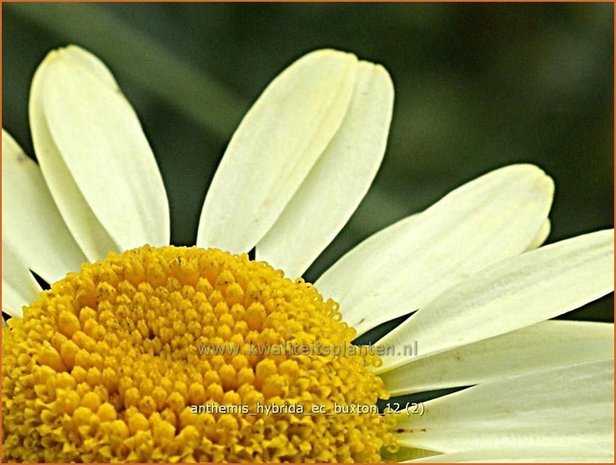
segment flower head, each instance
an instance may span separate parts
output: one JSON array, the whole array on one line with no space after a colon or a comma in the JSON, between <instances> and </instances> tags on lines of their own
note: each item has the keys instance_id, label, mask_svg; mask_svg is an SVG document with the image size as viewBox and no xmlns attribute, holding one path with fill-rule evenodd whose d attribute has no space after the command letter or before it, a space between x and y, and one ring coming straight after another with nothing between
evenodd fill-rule
<instances>
[{"instance_id":1,"label":"flower head","mask_svg":"<svg viewBox=\"0 0 616 465\"><path fill-rule=\"evenodd\" d=\"M164 185L138 120L107 68L90 53L73 46L50 53L35 73L30 100L30 118L39 165L27 158L8 134L3 131L3 310L13 315L3 333L3 458L15 461L304 461L337 462L433 457L441 461L610 459L612 324L545 321L613 291L613 231L601 231L541 247L548 234L553 181L536 166L521 164L495 170L453 191L430 208L382 230L345 255L312 286L299 277L342 228L367 191L383 158L393 105L393 86L385 69L345 53L325 49L305 55L275 78L248 112L232 138L205 200L195 248L169 246L169 215ZM375 402L393 395L470 385L475 387L395 412L378 413ZM358 350L352 340L379 324L412 312L412 316L368 350ZM420 350L411 357L399 349L415 340ZM42 293L31 271L53 285ZM578 351L559 350L570 341L577 343ZM255 248L256 261L246 254Z\"/></svg>"}]
</instances>

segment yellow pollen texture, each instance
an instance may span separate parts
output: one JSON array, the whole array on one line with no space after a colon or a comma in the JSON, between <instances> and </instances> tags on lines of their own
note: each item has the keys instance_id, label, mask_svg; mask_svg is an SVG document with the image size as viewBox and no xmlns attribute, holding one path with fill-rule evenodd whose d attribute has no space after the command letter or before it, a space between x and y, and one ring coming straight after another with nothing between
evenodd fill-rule
<instances>
[{"instance_id":1,"label":"yellow pollen texture","mask_svg":"<svg viewBox=\"0 0 616 465\"><path fill-rule=\"evenodd\" d=\"M380 362L376 355L349 351L355 331L343 322L336 302L323 299L313 286L300 280L291 281L265 263L250 261L246 255L233 255L214 249L146 246L119 254L111 252L105 260L82 266L81 270L55 283L24 311L23 319L11 318L3 332L3 461L29 462L381 462L381 449L394 446L392 419L374 412L334 413L337 405L375 405L377 398L387 398L381 379L369 369Z\"/></svg>"}]
</instances>

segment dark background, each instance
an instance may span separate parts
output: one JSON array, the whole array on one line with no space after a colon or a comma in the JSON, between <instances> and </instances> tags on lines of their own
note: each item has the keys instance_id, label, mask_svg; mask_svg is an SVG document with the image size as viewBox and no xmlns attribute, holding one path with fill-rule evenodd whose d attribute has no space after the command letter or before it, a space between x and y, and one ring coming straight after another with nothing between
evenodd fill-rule
<instances>
[{"instance_id":1,"label":"dark background","mask_svg":"<svg viewBox=\"0 0 616 465\"><path fill-rule=\"evenodd\" d=\"M555 179L556 189L549 242L613 225L613 21L612 4L3 4L3 125L31 155L32 151L27 115L29 82L37 65L50 49L73 42L94 52L110 67L140 117L161 168L172 211L172 241L176 244L194 244L198 218L207 188L226 145L241 117L268 82L294 59L315 48L332 47L351 51L366 59L384 64L391 74L396 87L396 103L387 155L372 189L347 226L306 275L311 281L354 244L395 220L425 208L453 188L491 169L515 162L532 162L542 167ZM564 317L611 321L613 300L609 297Z\"/></svg>"}]
</instances>

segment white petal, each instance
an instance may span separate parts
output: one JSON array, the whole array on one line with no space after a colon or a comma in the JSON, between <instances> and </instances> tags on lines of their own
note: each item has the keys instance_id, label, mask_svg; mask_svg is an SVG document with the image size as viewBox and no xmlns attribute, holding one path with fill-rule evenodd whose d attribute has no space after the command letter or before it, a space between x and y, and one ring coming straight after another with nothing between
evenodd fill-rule
<instances>
[{"instance_id":1,"label":"white petal","mask_svg":"<svg viewBox=\"0 0 616 465\"><path fill-rule=\"evenodd\" d=\"M504 260L481 271L444 293L380 340L377 345L390 345L396 347L417 339L419 358L503 334L540 322L577 308L612 291L614 278L613 262L614 258L613 229L580 236L553 244ZM380 370L385 371L410 362L409 357L395 355L383 357L384 363Z\"/></svg>"},{"instance_id":2,"label":"white petal","mask_svg":"<svg viewBox=\"0 0 616 465\"><path fill-rule=\"evenodd\" d=\"M168 244L170 231L167 199L161 177L153 155L136 115L117 86L110 73L98 59L78 47L71 46L50 53L35 73L30 96L30 115L34 144L40 165L51 192L66 223L87 257L92 260L104 257L112 249L124 250L145 244L160 245Z\"/></svg>"},{"instance_id":3,"label":"white petal","mask_svg":"<svg viewBox=\"0 0 616 465\"><path fill-rule=\"evenodd\" d=\"M513 165L489 173L455 190L412 220L403 220L371 237L343 257L315 283L319 291L339 302L345 321L356 328L360 334L380 323L423 307L440 293L486 266L504 258L523 252L537 235L549 211L553 193L553 182L539 169L531 165Z\"/></svg>"},{"instance_id":4,"label":"white petal","mask_svg":"<svg viewBox=\"0 0 616 465\"><path fill-rule=\"evenodd\" d=\"M385 463L398 463L411 462L416 460L433 456L442 456L441 452L435 451L430 451L422 449L415 448L411 448L399 447L397 451L392 453L386 450L382 450L382 458Z\"/></svg>"},{"instance_id":5,"label":"white petal","mask_svg":"<svg viewBox=\"0 0 616 465\"><path fill-rule=\"evenodd\" d=\"M386 70L380 66L360 61L355 89L349 108L340 128L299 189L276 222L256 247L256 259L266 261L275 267L283 269L288 277L300 276L341 230L369 189L384 156L393 106L394 91L392 82Z\"/></svg>"},{"instance_id":6,"label":"white petal","mask_svg":"<svg viewBox=\"0 0 616 465\"><path fill-rule=\"evenodd\" d=\"M480 463L577 463L585 462L600 463L613 463L613 454L600 454L593 450L586 449L564 448L557 450L548 450L537 448L523 450L515 449L512 450L505 448L497 450L479 450L467 451L456 453L437 455L408 461L404 463L413 463L417 462L424 463L471 463L475 462Z\"/></svg>"},{"instance_id":7,"label":"white petal","mask_svg":"<svg viewBox=\"0 0 616 465\"><path fill-rule=\"evenodd\" d=\"M548 237L551 230L551 223L549 219L546 219L537 235L530 244L527 248L527 250L532 250L540 247L545 241Z\"/></svg>"},{"instance_id":8,"label":"white petal","mask_svg":"<svg viewBox=\"0 0 616 465\"><path fill-rule=\"evenodd\" d=\"M589 322L565 321L545 321L525 328L414 361L387 372L381 376L390 395L396 395L461 386L467 386L493 381L510 376L530 373L573 364L608 358L613 354L614 328L613 324ZM422 350L419 342L417 350Z\"/></svg>"},{"instance_id":9,"label":"white petal","mask_svg":"<svg viewBox=\"0 0 616 465\"><path fill-rule=\"evenodd\" d=\"M20 258L15 252L15 247L11 244L9 239L3 237L2 246L2 310L12 316L18 317L22 317L22 307L33 301L39 296L41 289L34 278Z\"/></svg>"},{"instance_id":10,"label":"white petal","mask_svg":"<svg viewBox=\"0 0 616 465\"><path fill-rule=\"evenodd\" d=\"M397 427L405 431L398 435L399 442L405 446L452 452L507 449L525 451L536 449L560 451L574 449L604 456L613 453L613 357L606 360L582 364L505 379L494 383L484 384L426 402L423 415L398 414L399 422Z\"/></svg>"},{"instance_id":11,"label":"white petal","mask_svg":"<svg viewBox=\"0 0 616 465\"><path fill-rule=\"evenodd\" d=\"M86 259L68 230L47 188L39 168L34 161L27 157L9 134L3 130L2 135L2 194L3 240L9 238L11 243L16 249L12 252L20 257L20 266L33 270L50 284L61 278L69 271L77 271ZM15 270L4 268L3 273L8 274L15 272Z\"/></svg>"},{"instance_id":12,"label":"white petal","mask_svg":"<svg viewBox=\"0 0 616 465\"><path fill-rule=\"evenodd\" d=\"M357 73L357 58L353 55L330 50L320 50L302 57L279 75L266 89L245 116L231 140L206 196L199 225L197 245L203 247L214 247L236 253L249 251L268 231L295 193L340 126L349 105Z\"/></svg>"}]
</instances>

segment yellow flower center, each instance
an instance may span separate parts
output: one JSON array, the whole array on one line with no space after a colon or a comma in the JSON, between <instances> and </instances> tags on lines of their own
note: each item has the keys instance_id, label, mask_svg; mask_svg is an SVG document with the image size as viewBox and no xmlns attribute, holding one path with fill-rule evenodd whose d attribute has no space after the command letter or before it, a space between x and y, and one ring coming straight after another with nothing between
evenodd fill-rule
<instances>
[{"instance_id":1,"label":"yellow flower center","mask_svg":"<svg viewBox=\"0 0 616 465\"><path fill-rule=\"evenodd\" d=\"M112 253L104 260L85 266L54 284L24 311L23 319L13 318L3 333L3 395L4 460L35 462L105 462L109 461L220 462L268 461L367 462L381 461L381 448L395 446L390 419L369 408L380 398L387 398L381 379L369 369L380 362L376 355L353 350L354 330L342 322L337 303L323 299L314 287L300 280L291 281L265 263L250 261L246 255L235 256L218 250L172 247L155 248L147 246L120 254Z\"/></svg>"}]
</instances>

